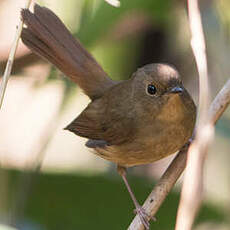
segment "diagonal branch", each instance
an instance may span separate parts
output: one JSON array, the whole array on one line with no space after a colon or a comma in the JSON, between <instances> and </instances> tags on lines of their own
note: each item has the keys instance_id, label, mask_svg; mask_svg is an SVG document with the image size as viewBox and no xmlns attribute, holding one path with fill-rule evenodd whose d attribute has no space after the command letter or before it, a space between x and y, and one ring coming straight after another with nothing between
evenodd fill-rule
<instances>
[{"instance_id":1,"label":"diagonal branch","mask_svg":"<svg viewBox=\"0 0 230 230\"><path fill-rule=\"evenodd\" d=\"M150 216L148 217L154 217L161 205L181 174L185 168L187 155L186 154L189 146L185 146L177 155L172 162L163 175L150 194L146 200L143 205L143 207L148 215ZM128 230L144 230L144 227L138 215L136 215L129 227Z\"/></svg>"}]
</instances>

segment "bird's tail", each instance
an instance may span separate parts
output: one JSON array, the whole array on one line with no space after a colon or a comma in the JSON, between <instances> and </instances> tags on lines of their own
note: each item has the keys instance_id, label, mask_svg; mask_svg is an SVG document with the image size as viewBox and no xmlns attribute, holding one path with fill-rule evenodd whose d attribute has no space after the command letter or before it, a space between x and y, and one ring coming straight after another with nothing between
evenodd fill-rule
<instances>
[{"instance_id":1,"label":"bird's tail","mask_svg":"<svg viewBox=\"0 0 230 230\"><path fill-rule=\"evenodd\" d=\"M75 39L57 16L50 10L48 8L42 7L36 4L34 8L34 14L27 9L22 9L21 14L23 20L27 27L23 29L21 37L24 44L29 47L32 51L40 56L45 58L53 64L72 80L78 84L91 99L95 99L101 96L105 90L112 86L114 83L107 75L93 57L89 54L87 50L83 48L79 41Z\"/></svg>"}]
</instances>

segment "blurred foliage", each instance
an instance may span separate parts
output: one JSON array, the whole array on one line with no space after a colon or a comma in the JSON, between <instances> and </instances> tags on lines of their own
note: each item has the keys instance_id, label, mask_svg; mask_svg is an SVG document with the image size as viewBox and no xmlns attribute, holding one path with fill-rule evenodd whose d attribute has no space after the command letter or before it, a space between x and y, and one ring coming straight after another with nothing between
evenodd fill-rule
<instances>
[{"instance_id":1,"label":"blurred foliage","mask_svg":"<svg viewBox=\"0 0 230 230\"><path fill-rule=\"evenodd\" d=\"M133 211L133 204L123 183L119 176L115 179L113 175L101 176L68 175L52 174L40 174L34 176L32 182L32 188L27 195L25 214L18 206L18 210L20 222L18 228L23 230L23 223L32 223L36 226L40 226L39 229L58 230L67 229L65 230L82 229L111 229L109 230L126 229L134 216ZM159 230L166 229L173 229L175 222L179 197L179 193L171 192L159 211L156 216L157 221L151 223L151 229ZM129 180L132 187L133 187L138 200L142 203L149 193L154 185L150 180L139 177L130 177ZM210 221L220 223L226 221L224 214L216 207L206 204L202 207L197 220L197 224L201 222ZM21 172L15 171L4 171L8 174L9 184L8 192L10 202L9 209L16 202L14 198L17 197L18 189L17 182L21 175Z\"/></svg>"},{"instance_id":2,"label":"blurred foliage","mask_svg":"<svg viewBox=\"0 0 230 230\"><path fill-rule=\"evenodd\" d=\"M6 225L1 225L0 223L0 230L18 230L16 229Z\"/></svg>"},{"instance_id":3,"label":"blurred foliage","mask_svg":"<svg viewBox=\"0 0 230 230\"><path fill-rule=\"evenodd\" d=\"M223 24L227 33L225 34L228 35L228 40L230 37L230 1L228 0L220 0L216 2L219 13L219 16L222 21Z\"/></svg>"},{"instance_id":4,"label":"blurred foliage","mask_svg":"<svg viewBox=\"0 0 230 230\"><path fill-rule=\"evenodd\" d=\"M103 41L103 51L99 45L93 53L95 56L103 66L105 70L113 79L118 80L129 78L131 73L136 70L136 66L134 67L140 48L138 45L141 35L121 41L117 40L112 42L104 39L115 25L123 18L129 14L127 13L133 12L142 13L151 19L153 24L157 24L163 26L168 23L170 16L170 11L172 2L168 0L162 2L157 0L149 0L141 1L137 0L127 1L121 1L121 7L115 8L103 1L98 1L99 4L96 6L93 14L92 0L85 1L85 3L83 8L80 26L76 35L85 46L90 48L96 45L99 41Z\"/></svg>"},{"instance_id":5,"label":"blurred foliage","mask_svg":"<svg viewBox=\"0 0 230 230\"><path fill-rule=\"evenodd\" d=\"M100 1L100 2L95 11L93 15L89 16L90 14L90 10L92 10L92 5L91 7L92 0L87 0L89 1L85 1L85 6L82 8L84 9L82 15L81 24L77 34L80 39L84 45L89 46L93 45L97 41L101 38L110 30L111 30L112 26L116 23L126 14L133 11L142 12L150 17L155 22L153 23L164 25L164 23L167 23L170 18L170 10L172 5L172 1L168 0L161 1L157 0L148 0L142 1L138 0L126 1L121 1L121 7L117 8L113 7L104 1Z\"/></svg>"},{"instance_id":6,"label":"blurred foliage","mask_svg":"<svg viewBox=\"0 0 230 230\"><path fill-rule=\"evenodd\" d=\"M217 122L216 127L216 131L223 135L224 136L228 138L230 137L230 124L229 119L226 118L228 117L223 117Z\"/></svg>"}]
</instances>

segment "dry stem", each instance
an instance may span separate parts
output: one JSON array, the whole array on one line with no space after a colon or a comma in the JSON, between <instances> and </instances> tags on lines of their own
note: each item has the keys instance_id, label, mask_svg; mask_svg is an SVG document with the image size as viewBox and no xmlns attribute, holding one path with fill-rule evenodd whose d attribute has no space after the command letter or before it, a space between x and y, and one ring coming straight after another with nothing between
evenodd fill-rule
<instances>
[{"instance_id":1,"label":"dry stem","mask_svg":"<svg viewBox=\"0 0 230 230\"><path fill-rule=\"evenodd\" d=\"M198 0L188 0L188 11L191 34L192 35L191 42L192 49L194 54L199 74L199 102L197 122L195 139L191 145L188 151L187 166L185 174L177 216L176 225L176 230L189 230L191 229L202 200L203 194L203 173L204 165L209 145L214 135L214 126L211 122L208 115L209 97L209 88L206 52L205 42L202 25L199 7L198 4Z\"/></svg>"},{"instance_id":2,"label":"dry stem","mask_svg":"<svg viewBox=\"0 0 230 230\"><path fill-rule=\"evenodd\" d=\"M0 109L1 109L5 93L5 92L7 85L8 81L10 77L11 72L14 60L15 55L18 45L19 40L21 35L22 27L23 29L23 23L21 19L17 28L14 39L10 52L9 56L4 73L4 75L3 75L0 87ZM25 3L25 8L29 8L30 5L32 0L27 0L26 5Z\"/></svg>"}]
</instances>

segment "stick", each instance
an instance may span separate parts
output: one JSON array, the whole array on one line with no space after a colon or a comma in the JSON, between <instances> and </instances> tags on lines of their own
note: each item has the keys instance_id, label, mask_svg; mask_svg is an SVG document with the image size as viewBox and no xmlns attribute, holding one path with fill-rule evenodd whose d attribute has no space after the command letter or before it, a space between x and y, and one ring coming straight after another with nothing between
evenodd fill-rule
<instances>
[{"instance_id":1,"label":"stick","mask_svg":"<svg viewBox=\"0 0 230 230\"><path fill-rule=\"evenodd\" d=\"M0 87L0 109L1 109L5 93L8 81L10 77L11 72L14 60L15 55L18 45L18 44L20 37L23 25L23 23L21 19L20 18L19 24L17 27L17 28L14 39L10 52L9 56L4 73L4 75L3 75ZM25 3L25 8L29 8L30 5L32 0L27 0L26 5Z\"/></svg>"},{"instance_id":2,"label":"stick","mask_svg":"<svg viewBox=\"0 0 230 230\"><path fill-rule=\"evenodd\" d=\"M191 42L192 49L194 54L199 74L199 102L197 122L196 133L195 139L189 149L188 154L187 165L182 188L181 197L177 214L176 226L175 230L188 230L192 229L193 223L200 207L203 196L203 175L204 165L209 147L214 135L214 125L209 118L208 114L209 98L209 88L206 52L205 42L200 13L198 4L198 0L188 0L188 11L190 28L192 37Z\"/></svg>"}]
</instances>

